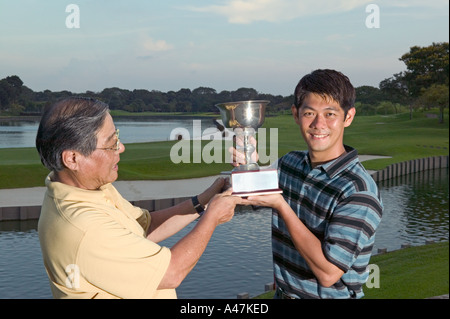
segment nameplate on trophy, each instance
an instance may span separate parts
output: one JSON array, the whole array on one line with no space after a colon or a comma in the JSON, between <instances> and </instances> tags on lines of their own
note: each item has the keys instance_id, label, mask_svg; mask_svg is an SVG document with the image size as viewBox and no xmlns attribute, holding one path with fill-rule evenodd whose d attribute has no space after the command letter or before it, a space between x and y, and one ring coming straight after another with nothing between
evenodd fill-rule
<instances>
[{"instance_id":1,"label":"nameplate on trophy","mask_svg":"<svg viewBox=\"0 0 450 319\"><path fill-rule=\"evenodd\" d=\"M245 171L235 171L231 173L231 182L233 190L232 195L236 196L245 197L256 195L265 195L269 194L282 193L282 191L278 186L278 175L276 169L263 169L265 170Z\"/></svg>"}]
</instances>

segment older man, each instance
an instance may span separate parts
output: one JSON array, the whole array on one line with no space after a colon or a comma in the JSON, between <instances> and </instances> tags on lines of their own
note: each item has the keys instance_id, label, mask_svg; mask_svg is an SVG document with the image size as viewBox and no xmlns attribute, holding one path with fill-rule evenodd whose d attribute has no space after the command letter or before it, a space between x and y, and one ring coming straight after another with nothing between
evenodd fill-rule
<instances>
[{"instance_id":1,"label":"older man","mask_svg":"<svg viewBox=\"0 0 450 319\"><path fill-rule=\"evenodd\" d=\"M106 104L96 100L85 98L69 98L55 104L45 110L37 133L36 146L43 164L51 171L46 180L47 191L43 203L38 229L45 267L49 278L54 298L176 298L176 288L193 268L204 251L217 225L227 222L232 218L235 206L242 200L231 196L229 191L218 195L224 186L224 179L219 179L200 195L166 210L151 212L134 206L122 197L111 183L117 179L120 155L125 150ZM199 217L206 203L208 207L193 229L171 248L161 247L157 243L171 236Z\"/></svg>"}]
</instances>

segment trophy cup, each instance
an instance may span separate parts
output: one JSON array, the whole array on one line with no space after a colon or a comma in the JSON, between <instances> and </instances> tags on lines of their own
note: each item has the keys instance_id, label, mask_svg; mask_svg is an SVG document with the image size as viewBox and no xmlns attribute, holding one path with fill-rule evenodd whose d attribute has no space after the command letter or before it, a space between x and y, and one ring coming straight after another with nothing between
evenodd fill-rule
<instances>
[{"instance_id":1,"label":"trophy cup","mask_svg":"<svg viewBox=\"0 0 450 319\"><path fill-rule=\"evenodd\" d=\"M269 101L259 100L253 101L245 101L221 103L216 105L221 114L223 124L227 129L232 129L239 139L243 140L243 150L245 158L245 164L235 167L231 172L231 182L233 190L233 195L244 197L252 195L259 195L275 193L282 193L278 186L278 177L276 169L261 169L257 163L252 161L251 156L255 150L254 146L250 141L255 134L257 129L263 125L265 118L265 109Z\"/></svg>"}]
</instances>

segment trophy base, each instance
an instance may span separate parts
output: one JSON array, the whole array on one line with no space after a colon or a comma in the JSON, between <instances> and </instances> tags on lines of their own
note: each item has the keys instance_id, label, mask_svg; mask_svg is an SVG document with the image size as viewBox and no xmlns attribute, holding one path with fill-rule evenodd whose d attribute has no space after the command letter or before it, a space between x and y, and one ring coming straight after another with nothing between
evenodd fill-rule
<instances>
[{"instance_id":1,"label":"trophy base","mask_svg":"<svg viewBox=\"0 0 450 319\"><path fill-rule=\"evenodd\" d=\"M265 195L269 194L282 193L282 191L278 186L278 177L277 170L273 169L269 169L261 170L256 170L249 171L233 170L231 173L231 182L233 190L232 196L246 197L254 195Z\"/></svg>"},{"instance_id":2,"label":"trophy base","mask_svg":"<svg viewBox=\"0 0 450 319\"><path fill-rule=\"evenodd\" d=\"M244 172L255 171L259 171L260 169L258 164L254 163L249 163L251 164L242 164L234 168L232 172Z\"/></svg>"}]
</instances>

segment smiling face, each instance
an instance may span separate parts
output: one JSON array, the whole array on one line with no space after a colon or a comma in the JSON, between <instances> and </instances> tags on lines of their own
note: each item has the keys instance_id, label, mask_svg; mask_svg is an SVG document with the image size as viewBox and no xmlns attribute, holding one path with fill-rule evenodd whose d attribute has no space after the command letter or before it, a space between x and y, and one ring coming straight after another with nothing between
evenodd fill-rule
<instances>
[{"instance_id":1,"label":"smiling face","mask_svg":"<svg viewBox=\"0 0 450 319\"><path fill-rule=\"evenodd\" d=\"M312 163L323 163L335 159L344 153L345 149L343 144L344 128L349 126L353 120L355 113L355 109L351 107L346 116L344 111L337 102L331 99L325 99L321 96L310 92L305 98L303 102L298 109L292 105L292 111L295 121L299 126L303 137L308 146L309 154Z\"/></svg>"}]
</instances>

